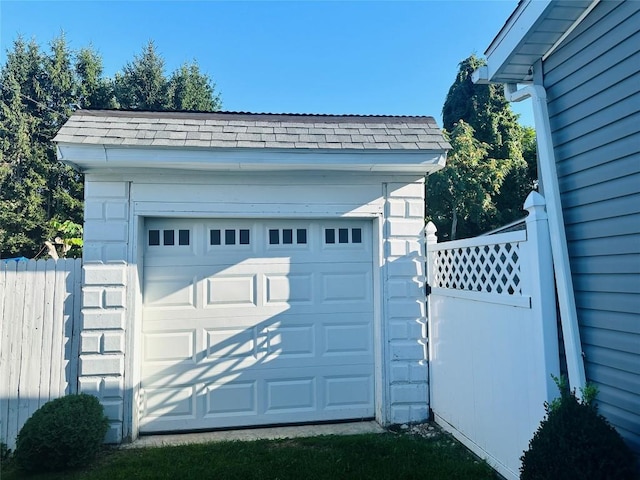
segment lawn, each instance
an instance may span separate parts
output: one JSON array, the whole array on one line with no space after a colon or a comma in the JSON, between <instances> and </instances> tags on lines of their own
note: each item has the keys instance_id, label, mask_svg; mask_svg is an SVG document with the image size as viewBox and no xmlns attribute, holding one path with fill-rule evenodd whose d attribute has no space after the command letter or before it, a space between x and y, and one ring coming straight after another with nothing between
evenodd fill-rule
<instances>
[{"instance_id":1,"label":"lawn","mask_svg":"<svg viewBox=\"0 0 640 480\"><path fill-rule=\"evenodd\" d=\"M106 450L94 464L86 470L33 476L27 477L35 479L208 479L268 480L365 479L439 479L456 480L494 479L498 478L487 464L476 459L463 447L442 433L429 439L407 434L386 433L345 436L331 436L278 440L238 441L151 448ZM0 473L2 480L25 478L25 473L19 472L10 460L4 464Z\"/></svg>"}]
</instances>

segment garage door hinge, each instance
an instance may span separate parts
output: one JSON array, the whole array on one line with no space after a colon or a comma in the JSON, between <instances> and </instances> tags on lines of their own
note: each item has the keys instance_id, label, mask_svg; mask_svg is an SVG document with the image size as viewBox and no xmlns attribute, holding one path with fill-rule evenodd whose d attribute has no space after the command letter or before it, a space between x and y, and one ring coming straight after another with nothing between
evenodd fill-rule
<instances>
[{"instance_id":1,"label":"garage door hinge","mask_svg":"<svg viewBox=\"0 0 640 480\"><path fill-rule=\"evenodd\" d=\"M425 284L425 296L429 296L431 293L431 286L429 284Z\"/></svg>"}]
</instances>

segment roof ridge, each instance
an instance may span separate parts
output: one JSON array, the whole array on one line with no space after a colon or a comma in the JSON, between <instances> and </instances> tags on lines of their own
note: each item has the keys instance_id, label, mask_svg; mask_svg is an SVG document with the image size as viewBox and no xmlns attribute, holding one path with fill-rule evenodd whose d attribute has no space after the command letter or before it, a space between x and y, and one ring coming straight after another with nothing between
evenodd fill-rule
<instances>
[{"instance_id":1,"label":"roof ridge","mask_svg":"<svg viewBox=\"0 0 640 480\"><path fill-rule=\"evenodd\" d=\"M295 118L297 121L314 120L333 121L341 119L356 120L393 120L404 122L414 120L419 121L434 120L433 116L419 115L393 115L371 114L330 114L308 113L279 113L235 111L217 111L213 112L197 111L138 110L106 109L81 109L74 112L74 115L83 116L98 116L173 118L199 118L212 119L220 117L240 119L248 118L255 119L259 117L275 121Z\"/></svg>"}]
</instances>

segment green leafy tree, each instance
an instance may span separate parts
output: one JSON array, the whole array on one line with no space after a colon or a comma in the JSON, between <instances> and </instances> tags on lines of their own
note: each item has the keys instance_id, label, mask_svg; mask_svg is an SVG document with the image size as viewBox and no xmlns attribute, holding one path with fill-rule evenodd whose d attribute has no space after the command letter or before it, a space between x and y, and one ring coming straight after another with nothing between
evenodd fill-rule
<instances>
[{"instance_id":1,"label":"green leafy tree","mask_svg":"<svg viewBox=\"0 0 640 480\"><path fill-rule=\"evenodd\" d=\"M69 256L73 257L77 257L81 256L81 250L83 243L82 235L84 227L69 220L62 222L54 219L49 222L50 231L54 234L51 239L44 242L49 256L54 259L64 258Z\"/></svg>"},{"instance_id":2,"label":"green leafy tree","mask_svg":"<svg viewBox=\"0 0 640 480\"><path fill-rule=\"evenodd\" d=\"M473 137L486 147L483 158L479 162L489 164L488 171L493 171L496 176L487 191L490 198L481 205L484 210L473 209L475 213L470 217L458 217L456 221L448 215L452 215L453 210L440 211L438 205L445 205L445 200L438 201L433 198L433 192L427 195L433 200L428 206L436 224L440 229L440 239L449 239L472 236L508 223L523 216L522 205L528 194L536 185L535 135L533 130L521 127L518 123L516 114L512 111L500 85L490 85L474 84L471 79L472 72L485 64L484 60L473 55L460 63L457 76L447 95L443 108L443 123L446 131L451 132L462 122L473 128ZM465 159L454 148L449 157L456 157L459 171L462 172L460 165ZM458 225L453 231L442 225ZM477 183L472 179L465 179L470 186ZM429 188L438 182L429 180ZM468 168L467 173L473 172L473 168Z\"/></svg>"},{"instance_id":3,"label":"green leafy tree","mask_svg":"<svg viewBox=\"0 0 640 480\"><path fill-rule=\"evenodd\" d=\"M428 176L427 202L430 219L437 225L440 238L451 240L472 235L485 227L497 210L492 197L500 187L507 171L503 163L487 158L488 145L475 139L473 128L463 121L459 121L449 136L452 149L447 161L447 168Z\"/></svg>"}]
</instances>

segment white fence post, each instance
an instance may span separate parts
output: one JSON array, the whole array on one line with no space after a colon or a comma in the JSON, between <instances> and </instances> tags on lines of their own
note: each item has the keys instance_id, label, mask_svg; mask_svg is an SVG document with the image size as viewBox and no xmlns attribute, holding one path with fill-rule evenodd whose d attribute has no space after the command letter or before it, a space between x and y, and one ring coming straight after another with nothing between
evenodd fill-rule
<instances>
[{"instance_id":1,"label":"white fence post","mask_svg":"<svg viewBox=\"0 0 640 480\"><path fill-rule=\"evenodd\" d=\"M425 234L426 248L425 256L426 260L427 270L426 276L428 285L432 286L432 280L433 278L431 264L432 260L428 250L431 245L437 244L438 241L437 236L437 227L433 222L429 221L426 225L424 229Z\"/></svg>"},{"instance_id":2,"label":"white fence post","mask_svg":"<svg viewBox=\"0 0 640 480\"><path fill-rule=\"evenodd\" d=\"M433 350L434 346L432 327L431 314L431 303L427 292L426 307L427 325L428 367L428 387L429 405L431 410L432 402L433 376L432 361L434 354ZM432 271L432 258L428 247L437 243L437 228L433 222L429 221L425 226L424 230L425 238L425 266L426 270L425 275L426 279L427 289L431 288L433 276Z\"/></svg>"},{"instance_id":3,"label":"white fence post","mask_svg":"<svg viewBox=\"0 0 640 480\"><path fill-rule=\"evenodd\" d=\"M558 337L556 315L556 303L552 256L547 214L545 210L546 201L539 193L532 191L528 196L524 204L524 209L529 212L526 219L527 241L521 244L523 259L527 262L522 268L528 275L524 275L523 292L531 297L531 305L533 317L538 320L531 325L537 331L532 334L531 338L540 342L533 351L540 353L539 364L544 365L546 372L559 372L559 360ZM539 385L539 389L546 389L548 401L556 397L558 392L550 373L545 380L546 386Z\"/></svg>"}]
</instances>

